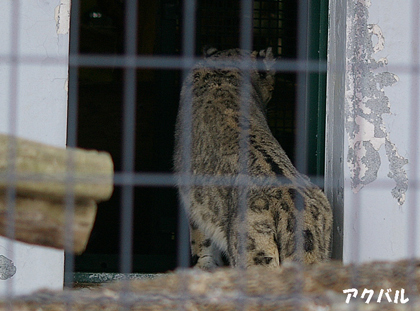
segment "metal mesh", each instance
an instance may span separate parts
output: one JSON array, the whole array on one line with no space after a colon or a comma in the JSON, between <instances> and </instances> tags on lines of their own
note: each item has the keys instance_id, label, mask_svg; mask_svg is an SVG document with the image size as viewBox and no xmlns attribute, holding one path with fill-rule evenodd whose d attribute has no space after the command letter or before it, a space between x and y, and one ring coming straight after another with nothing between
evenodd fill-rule
<instances>
[{"instance_id":1,"label":"metal mesh","mask_svg":"<svg viewBox=\"0 0 420 311\"><path fill-rule=\"evenodd\" d=\"M99 206L97 219L87 251L81 256L66 255L66 282L71 284L74 272L160 272L180 266L189 266L188 231L182 209L177 214L177 198L172 168L173 134L181 81L199 59L203 48L209 45L222 49L238 47L248 50L273 47L274 53L286 60L277 64L276 89L272 106L268 108L269 122L274 134L293 158L295 135L295 115L296 51L297 7L280 1L188 1L164 0L151 3L144 1L75 1L71 2L71 17L67 146L105 150L111 153L115 166L115 192L112 198ZM74 211L74 195L70 190L66 200L69 224ZM15 197L11 187L10 202ZM70 158L69 171L74 164ZM68 183L74 182L70 173ZM69 238L73 234L68 227Z\"/></svg>"},{"instance_id":2,"label":"metal mesh","mask_svg":"<svg viewBox=\"0 0 420 311\"><path fill-rule=\"evenodd\" d=\"M267 111L270 128L293 161L300 172L308 174L308 140L308 125L311 117L308 106L310 73L326 73L325 61L311 61L309 41L311 24L311 5L320 4L314 1L245 0L239 1L201 0L121 1L117 0L85 1L72 0L69 72L69 90L67 146L109 150L115 163L115 193L109 201L101 204L86 254L77 257L67 252L65 268L66 284L71 286L78 272L120 273L134 277L136 273L157 273L191 266L187 217L178 204L175 187L180 180L188 187L199 185L235 186L246 190L253 178L240 182L224 176L212 178L182 176L178 180L172 173L173 134L181 84L194 65L199 61L203 48L210 45L222 49L238 47L249 50L258 50L271 46L279 58L276 64L276 86L272 101ZM240 311L253 301L244 296L246 279L239 274L235 279L239 294L231 300ZM304 267L299 266L296 271L295 291L286 295L293 298L292 305L299 308L302 296ZM10 81L10 127L13 134L16 130L14 104L16 97L14 85L17 68L12 66ZM9 218L13 220L14 201L16 197L13 186L15 175L5 176L11 185L7 191ZM408 198L410 209L409 230L415 232L417 199L414 195ZM413 173L417 168L416 155L418 143L415 130L411 136L411 155ZM69 190L66 200L68 222L73 218L75 204L74 193ZM187 114L183 142L191 146L191 106ZM179 309L189 299L188 284L181 281ZM240 221L245 222L247 197L245 193L239 200ZM352 246L354 260L358 259L362 234L357 234ZM410 126L414 129L417 123L418 107L412 104ZM412 103L418 102L418 78L411 85ZM413 43L413 67L406 70L417 75L417 47ZM408 241L409 254L414 257L416 250L416 235ZM323 188L323 176L310 176L313 182ZM71 172L74 164L70 158L68 182L70 186L74 181ZM13 169L14 145L10 144L9 161ZM413 42L418 43L418 27L414 24ZM284 180L280 177L270 181L273 185L284 184ZM355 209L360 207L362 199L358 197L352 202ZM243 141L249 138L244 133L241 149L245 155L247 146ZM15 229L11 220L8 236L13 237ZM192 151L187 148L183 157L190 160ZM245 116L249 113L249 107L243 106L240 112ZM376 187L389 186L387 182L378 181ZM303 210L303 202L296 201L297 210ZM192 281L187 271L180 279ZM249 93L249 86L244 82L243 94ZM333 186L329 189L336 193L344 191ZM355 271L351 276L355 285L358 281ZM418 22L418 9L411 18ZM245 164L240 172L248 176ZM296 227L303 226L300 218ZM127 297L121 296L121 304ZM247 59L242 64L246 69ZM240 156L239 163L245 162ZM303 243L298 237L297 244ZM246 243L242 243L242 253ZM69 227L68 234L73 235Z\"/></svg>"},{"instance_id":3,"label":"metal mesh","mask_svg":"<svg viewBox=\"0 0 420 311\"><path fill-rule=\"evenodd\" d=\"M134 160L135 171L170 173L172 168L173 135L182 78L182 69L187 73L192 63L173 58L188 50L200 59L203 47L212 46L222 49L238 47L240 42L241 5L236 1L200 1L196 3L196 28L185 24L191 16L186 13L188 6L177 1L163 1L152 6L139 1L139 21L137 25L137 61L136 80L134 84L136 101L136 125L131 128L135 145ZM78 100L77 145L84 148L94 148L111 152L117 172L123 169L123 157L120 137L124 137L123 128L126 124L123 114L124 88L124 60L116 55L124 56L123 37L127 26L124 22L124 4L114 1L114 7L104 1L98 5L82 7L80 13L79 54L71 53L71 57L77 63L73 70L77 70L79 77L74 94ZM177 247L177 217L174 213L177 204L176 191L170 188L162 188L155 185L151 188L134 186L134 216L133 250L134 270L140 272L156 272L175 267L174 259ZM296 30L297 10L296 5L284 5L282 1L254 1L251 8L253 19L248 37L253 49L259 50L271 45L277 55L291 61L296 55ZM122 195L117 179L115 194L109 202L102 203L98 211L98 218L86 253L76 258L76 271L114 272L116 268L115 257L120 245L118 229L120 216L117 207L123 208L118 198ZM296 74L291 72L276 74L276 87L268 111L270 129L292 159L294 154L295 120L295 94ZM109 243L101 243L101 236L105 233L109 236ZM160 241L158 246L151 245L155 237ZM96 55L91 58L83 58L90 55ZM98 54L108 57L101 59ZM182 43L181 38L188 38ZM182 16L188 17L184 22ZM104 37L108 37L105 45Z\"/></svg>"},{"instance_id":4,"label":"metal mesh","mask_svg":"<svg viewBox=\"0 0 420 311\"><path fill-rule=\"evenodd\" d=\"M67 146L110 151L115 165L115 192L112 198L99 206L97 219L86 253L75 257L69 251L66 255L65 272L67 285L73 282L74 272L159 272L190 265L189 241L186 217L181 209L177 210L176 182L172 174L173 129L179 100L179 90L183 79L197 61L205 45L213 45L220 49L239 47L247 50L273 47L274 52L286 60L277 64L276 84L280 85L271 102L283 102L268 108L269 122L275 134L289 153L293 154L295 131L295 114L296 50L297 9L295 5L285 5L283 1L176 1L164 0L151 3L144 1L82 1L72 0L71 15ZM75 198L70 186L66 199L69 242L73 234L70 225L74 214ZM8 192L11 220L13 216L15 189L11 186ZM71 158L68 163L68 184L74 183L72 172L75 160ZM12 133L16 132L14 109L10 111ZM14 75L10 79L12 98L10 107L14 107ZM240 200L245 219L246 195ZM10 149L11 164L15 151L12 145ZM9 237L13 237L14 228L12 220ZM243 93L249 93L249 86L244 86ZM14 176L10 175L8 179L12 185ZM217 180L200 182L230 182ZM245 106L243 115L250 113ZM246 182L239 187L247 188ZM186 132L186 143L190 133ZM306 62L303 56L299 61Z\"/></svg>"}]
</instances>

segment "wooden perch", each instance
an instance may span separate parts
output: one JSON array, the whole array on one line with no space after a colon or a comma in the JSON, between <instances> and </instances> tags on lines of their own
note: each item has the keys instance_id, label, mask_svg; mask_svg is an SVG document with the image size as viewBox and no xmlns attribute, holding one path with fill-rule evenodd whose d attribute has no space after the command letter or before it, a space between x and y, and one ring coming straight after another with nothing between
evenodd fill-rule
<instances>
[{"instance_id":1,"label":"wooden perch","mask_svg":"<svg viewBox=\"0 0 420 311\"><path fill-rule=\"evenodd\" d=\"M10 219L9 210L13 207L14 227L14 239L24 242L57 248L73 247L67 250L77 253L83 252L87 244L95 219L97 207L96 202L109 199L113 191L113 163L109 154L104 152L91 151L74 148L59 148L23 139L8 136L0 134L0 235L7 236L7 224ZM69 219L66 209L66 199L69 193L74 203L73 214L70 225L74 239L66 243L68 236L65 228ZM13 195L9 196L12 200L8 199L8 193Z\"/></svg>"},{"instance_id":2,"label":"wooden perch","mask_svg":"<svg viewBox=\"0 0 420 311\"><path fill-rule=\"evenodd\" d=\"M69 236L66 231L66 204L62 201L53 201L36 198L17 196L12 205L14 211L13 215L14 225L14 239L27 243L63 249L67 247L76 254L82 253L85 249L96 217L97 205L93 200L78 202L74 205L73 221L71 223L71 228L73 236L73 240L66 241ZM6 194L0 194L0 235L7 236L8 211Z\"/></svg>"},{"instance_id":3,"label":"wooden perch","mask_svg":"<svg viewBox=\"0 0 420 311\"><path fill-rule=\"evenodd\" d=\"M9 177L16 173L15 188L18 194L58 199L64 198L68 192L73 192L76 199L92 199L96 201L108 200L113 191L113 163L109 154L104 152L92 151L70 148L60 148L19 138L14 138L0 134L0 191L7 188L13 180Z\"/></svg>"}]
</instances>

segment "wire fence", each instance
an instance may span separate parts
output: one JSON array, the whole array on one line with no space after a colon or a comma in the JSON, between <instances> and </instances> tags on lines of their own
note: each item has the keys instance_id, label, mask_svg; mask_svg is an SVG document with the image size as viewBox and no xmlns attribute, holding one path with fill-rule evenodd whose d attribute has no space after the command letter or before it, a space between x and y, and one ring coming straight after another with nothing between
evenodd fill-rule
<instances>
[{"instance_id":1,"label":"wire fence","mask_svg":"<svg viewBox=\"0 0 420 311\"><path fill-rule=\"evenodd\" d=\"M67 128L67 147L104 148L110 145L116 169L112 179L116 190L109 204L115 209L99 206L98 217L86 255L76 256L72 253L74 238L73 223L77 201L72 186L76 183L74 155L67 160L66 229L65 284L70 287L75 284L77 272L81 275L90 269L101 274L103 279L132 278L164 272L169 269L192 267L189 217L186 212L192 202L176 201L175 188L184 188L188 194L195 188L243 189L238 191L237 210L240 231L238 239L239 267L246 268L248 197L251 187L266 188L304 186L306 181L291 182L291 178L280 175L262 178L249 173L248 161L250 134L245 130L239 133L238 173L242 176L192 174L193 152L193 90L186 88L181 132L183 168L179 173L172 173L172 154L176 115L182 83L188 80L193 69L202 64L201 50L208 44L218 45L220 49L238 48L249 51L272 47L278 58L271 68L276 74L274 97L267 110L267 120L273 133L287 152L299 172L309 176L314 185L324 189L323 165L314 172L312 162L323 162L323 147L311 148L312 130L323 134L325 118L325 102L318 102L315 108L323 116L317 119L316 129L311 128L313 117L310 103L314 95L318 99L325 95L325 76L332 68L327 69L326 55L315 58L311 56L311 49L321 50L321 43L314 48L309 39L313 34L314 20L329 19L315 13L321 7L322 14L327 15L327 1L300 1L294 6L283 0L244 0L240 1L194 0L164 0L151 4L150 15L158 21L154 27L146 28L153 23L144 12L147 1L97 1L86 10L87 1L71 0ZM261 299L275 307L302 308L307 301L303 297L308 285L305 277L317 278L302 265L289 266L272 274L281 279L287 271L294 274L293 281L281 296L269 291L266 295L250 289L249 281L252 276L244 271L225 272L235 290L226 296L218 296L194 278L196 272L184 270L166 281L149 283L158 288L171 286L171 293L148 292L144 287L138 295L132 295L133 284L117 285L111 290L118 292L118 305L128 309L145 306L152 308L158 299L163 304L155 310L175 308L188 309L189 302L201 305L216 303L240 310L257 309ZM413 0L412 64L387 64L387 71L412 74L410 116L410 188L416 189L417 154L418 80L418 6ZM249 55L234 62L216 61L210 65L216 70L236 65L244 75L240 90L241 106L239 111L240 129L250 129L251 109L246 99L252 94L251 69L266 70L266 63L260 59L252 63ZM47 63L51 60L30 56L16 58L18 37L11 33L11 55L0 55L0 63L10 63L9 133L16 133L17 64ZM7 237L15 238L16 180L38 178L33 176L20 176L15 172L16 142L12 141L7 150L8 173L0 175L0 181L7 180ZM417 251L417 198L415 190L408 197L407 247L409 258L415 258ZM71 310L71 303L83 302L85 308L93 302L102 305L116 302L102 293L94 299L78 296L37 296L38 302L65 301ZM107 27L106 39L109 35L116 47L114 52L98 52L83 42ZM90 88L103 92L100 105L107 106L107 100L118 103L96 117L95 113L105 108L86 104ZM414 261L404 266L406 274L399 277L407 282L401 285L417 293L417 277L412 273L416 268ZM367 272L354 266L347 272L346 286L368 285L360 274ZM334 226L334 253L339 260L342 253L342 220L335 219ZM90 133L83 124L89 118L94 121L102 117L106 119L94 139L85 138ZM358 230L353 235L351 261L359 261L362 237ZM112 4L121 10L119 17L97 27L95 19L111 18ZM378 179L371 186L378 189L394 187L394 181ZM356 213L361 213L362 197L356 196L351 204ZM297 211L305 210L304 201L299 195L293 201ZM299 235L295 235L296 249L308 247ZM141 45L148 41L148 30L155 39L150 50ZM297 217L295 226L300 233L305 225L303 217ZM19 5L13 5L12 17L20 16ZM271 278L266 272L258 271L254 277ZM111 79L113 83L94 82L96 76L100 80ZM326 274L341 270L340 266L333 266ZM344 190L333 187L330 191L337 195ZM316 94L312 93L315 74L317 87ZM350 220L359 228L360 218ZM18 18L13 18L13 28L17 28ZM101 129L116 129L112 135ZM167 260L162 266L153 261ZM205 296L206 289L216 296ZM214 278L222 277L215 272ZM156 241L151 240L157 232Z\"/></svg>"},{"instance_id":2,"label":"wire fence","mask_svg":"<svg viewBox=\"0 0 420 311\"><path fill-rule=\"evenodd\" d=\"M306 48L298 58L290 58L294 52L286 52L297 42L296 38L280 41L278 35L287 24L290 29L295 29L296 18L286 23L287 12L295 15L296 5L285 13L285 4L281 1L276 2L264 1L237 3L190 2L180 3L172 0L171 5L175 6L175 11L179 10L178 20L179 34L182 39L179 51L173 51L179 56L167 55L138 55L138 43L133 38L138 37L136 18L128 14L138 10L137 3L125 5L124 53L117 55L92 55L80 53L80 9L77 4L72 4L72 26L70 56L69 62L71 75L69 99L69 117L68 146L75 146L78 125L77 118L78 83L76 73L82 68L121 68L124 72L122 76L124 82L122 96L123 104L121 140L123 143L121 159L121 171L115 174L115 185L121 184L121 226L120 255L125 263L123 271L131 271L131 265L128 258L132 258L132 223L134 198L132 189L137 186L148 187L175 186L176 182L170 174L158 174L135 172L136 146L135 130L136 114L136 100L141 102L141 97L147 95L136 92L137 82L136 70L148 69L161 70L173 69L180 70L184 79L189 74L190 70L203 59L198 51L207 42L216 43L223 48L239 47L246 51L254 48L253 39L261 41L260 46L272 43L276 51L286 55L285 60L279 60L273 65L273 69L280 73L285 72L297 73L301 80L306 81L308 72L326 71L326 60L309 61ZM289 94L292 110L282 113L277 106L277 119L271 118L276 129L279 118L288 118L279 125L280 135L284 135L288 141L290 154L294 154L294 140L298 138L299 154L307 152L302 148L306 133L306 126L294 125L295 109L302 109L298 114L306 115L306 99L305 95L297 101L302 103L294 107L294 79L287 81L284 78L281 84L288 83ZM178 237L178 266L189 266L188 230L185 225L186 221L181 209L178 222L179 228ZM236 37L236 41L230 42L224 28L219 30L230 23L230 30ZM302 22L298 24L304 36L309 22ZM305 159L296 159L297 166L306 167ZM187 146L191 134L187 130L183 141ZM305 94L305 83L298 83L299 87L304 87L296 94ZM266 65L261 61L256 63L257 68L264 70ZM70 258L67 265L69 274L74 268ZM309 14L309 8L304 6L299 14ZM250 64L245 62L239 65L246 71ZM322 177L314 179L322 186ZM295 135L295 129L301 129L302 133ZM227 16L216 14L224 11ZM300 122L306 123L306 119L302 117ZM196 32L199 36L200 42L196 40ZM195 176L194 180L200 182L200 178ZM199 21L197 21L195 12L198 12ZM130 70L131 77L126 76ZM268 33L268 39L263 39ZM141 117L137 115L138 123ZM285 93L279 93L278 97ZM229 182L228 178L223 182ZM302 46L306 43L302 41Z\"/></svg>"},{"instance_id":3,"label":"wire fence","mask_svg":"<svg viewBox=\"0 0 420 311\"><path fill-rule=\"evenodd\" d=\"M296 77L281 76L280 84L287 85L290 111L281 112L277 109L276 118L271 118L274 132L280 118L288 118L279 125L282 129L279 133L288 133L288 152L296 155L295 164L301 173L307 174L308 90L308 78L310 73L326 72L326 61L322 59L310 60L308 42L307 43L310 11L309 4L304 1L298 6L288 4L283 1L256 1L228 2L208 1L162 2L163 9L170 5L179 19L174 25L179 28L180 47L172 53L180 55L140 55L141 46L137 13L142 5L134 1L124 3L123 52L118 55L92 55L80 53L81 26L80 4L72 2L69 72L70 76L69 89L68 146L77 147L78 125L78 93L80 81L77 74L82 67L99 68L121 68L123 111L121 116L122 120L121 140L122 144L121 170L116 172L114 180L116 185L121 185L120 208L119 271L123 273L133 272L133 222L135 205L135 187L158 187L177 186L177 182L171 174L160 174L136 172L136 134L136 122L140 122L140 117L136 104L146 94L135 91L139 84L137 70L147 69L158 70L178 69L184 81L195 66L201 62L202 58L198 50L205 45L216 43L220 49L237 47L249 51L273 45L275 52L283 55L284 59L278 59L272 68L278 73L294 73ZM179 209L177 225L177 267L190 267L190 256L188 226L187 218L183 209ZM243 185L239 185L237 180L228 176L217 178L194 176L186 176L186 185L220 183L231 186L249 187L249 181L245 181ZM192 112L190 108L185 111L186 116L182 141L185 146L183 158L191 159L191 132ZM256 65L244 59L239 65L245 74L255 66L261 70L266 70L266 64L259 60ZM66 264L66 275L71 275L75 268L74 258L68 253ZM246 197L243 197L239 205L244 221L246 213ZM240 154L247 155L247 141L249 137L244 135ZM249 114L249 107L243 106L241 114L245 116ZM323 186L322 176L314 177L314 181ZM244 85L242 98L246 97L250 90ZM192 102L192 94L188 94L186 102ZM245 163L243 174L248 175ZM220 63L220 68L224 68L227 63ZM246 124L242 124L240 128L247 128ZM293 31L295 36L286 32ZM264 184L270 184L267 178ZM212 64L217 67L218 62ZM276 86L281 90L283 86ZM276 184L274 178L271 183Z\"/></svg>"}]
</instances>

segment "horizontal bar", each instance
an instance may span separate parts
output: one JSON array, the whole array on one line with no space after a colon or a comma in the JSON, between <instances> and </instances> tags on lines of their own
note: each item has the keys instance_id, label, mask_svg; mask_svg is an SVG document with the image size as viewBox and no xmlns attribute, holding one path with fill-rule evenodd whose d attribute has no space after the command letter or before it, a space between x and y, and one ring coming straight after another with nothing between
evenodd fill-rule
<instances>
[{"instance_id":1,"label":"horizontal bar","mask_svg":"<svg viewBox=\"0 0 420 311\"><path fill-rule=\"evenodd\" d=\"M71 55L69 59L65 57L51 58L45 58L45 56L38 56L24 55L20 56L4 54L0 54L0 63L36 65L44 65L51 66L69 63L70 66L83 67L116 68L114 67L127 68L150 69L152 68L165 70L172 69L188 69L204 59L200 57L188 58L177 56L134 56L113 55L109 56L101 55ZM279 72L327 72L327 62L323 61L302 61L286 59L278 59L272 69ZM399 74L420 74L420 64L386 64L386 72L396 72ZM265 70L265 64L261 61L257 61L257 69ZM379 71L381 67L375 70ZM219 68L223 68L222 64ZM334 68L329 69L334 70Z\"/></svg>"},{"instance_id":2,"label":"horizontal bar","mask_svg":"<svg viewBox=\"0 0 420 311\"><path fill-rule=\"evenodd\" d=\"M101 67L118 67L125 68L129 67L142 68L169 69L189 69L204 59L200 57L185 58L187 57L165 56L139 56L135 57L119 56L87 55L85 56L70 56L70 66ZM273 67L273 70L280 71L291 71L289 72L303 71L318 72L327 70L326 62L313 61L305 62L301 62L293 60L280 60L279 58ZM226 67L226 61L219 61L215 60L211 67L218 68L222 68ZM261 70L266 70L266 64L262 61L257 61L257 68ZM247 69L246 60L244 60L242 69Z\"/></svg>"},{"instance_id":3,"label":"horizontal bar","mask_svg":"<svg viewBox=\"0 0 420 311\"><path fill-rule=\"evenodd\" d=\"M268 176L262 177L246 175L236 176L226 176L184 175L168 173L152 173L136 172L130 173L126 172L115 172L113 180L115 186L127 185L140 186L163 187L175 187L179 185L204 186L263 186L286 186L291 184L290 179L280 176L272 177ZM98 174L95 176L89 175L83 176L79 174L73 178L71 184L84 183L92 183L96 184L107 183L103 178L108 176ZM51 180L51 178L46 179L44 174L30 174L14 173L14 182L23 181L42 181ZM387 178L381 178L365 186L369 188L394 187L396 182ZM321 187L324 185L324 178L316 176L308 176L311 183ZM57 182L65 182L69 175L63 174L57 174L54 179ZM6 173L0 173L0 184L6 184L10 175ZM420 180L409 180L409 187L413 189L420 186Z\"/></svg>"},{"instance_id":4,"label":"horizontal bar","mask_svg":"<svg viewBox=\"0 0 420 311\"><path fill-rule=\"evenodd\" d=\"M69 59L65 58L49 58L33 56L20 56L0 55L0 63L31 64L35 65L39 64L52 66L69 62L70 66L78 67L121 68L135 68L140 69L144 68L151 69L189 69L204 59L200 57L196 57L164 56L132 56L114 55L110 56L102 55L70 55ZM298 72L302 71L315 72L327 72L327 63L323 61L302 61L278 59L272 68L276 71L287 72ZM222 68L226 67L226 61L218 62L217 59L212 67L217 68ZM260 70L266 70L266 66L263 61L257 60L257 68ZM241 66L245 71L248 67L249 62L244 61Z\"/></svg>"}]
</instances>

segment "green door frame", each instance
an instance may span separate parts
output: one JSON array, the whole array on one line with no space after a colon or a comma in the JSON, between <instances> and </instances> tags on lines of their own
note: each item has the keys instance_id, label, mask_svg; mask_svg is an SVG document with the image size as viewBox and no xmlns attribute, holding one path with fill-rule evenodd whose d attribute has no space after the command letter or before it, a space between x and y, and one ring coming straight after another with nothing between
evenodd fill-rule
<instances>
[{"instance_id":1,"label":"green door frame","mask_svg":"<svg viewBox=\"0 0 420 311\"><path fill-rule=\"evenodd\" d=\"M308 174L312 176L324 176L325 142L326 96L326 75L325 66L327 57L328 25L328 0L312 0L310 8L309 35L309 60L319 62L319 72L313 72L309 74L308 83L308 123L307 125L308 131L307 135L308 139L307 153L308 165Z\"/></svg>"}]
</instances>

